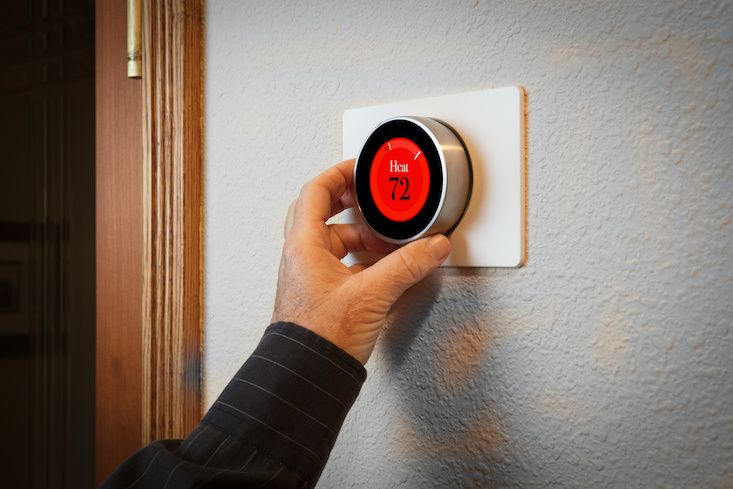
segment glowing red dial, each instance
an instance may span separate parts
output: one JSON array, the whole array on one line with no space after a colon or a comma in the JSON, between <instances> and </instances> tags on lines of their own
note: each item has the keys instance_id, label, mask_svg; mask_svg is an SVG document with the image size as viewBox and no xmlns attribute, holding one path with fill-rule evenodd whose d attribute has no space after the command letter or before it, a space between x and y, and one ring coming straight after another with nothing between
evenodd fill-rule
<instances>
[{"instance_id":1,"label":"glowing red dial","mask_svg":"<svg viewBox=\"0 0 733 489\"><path fill-rule=\"evenodd\" d=\"M417 144L406 138L393 138L383 144L377 152L373 160L370 173L370 188L373 199L380 212L389 219L400 222L406 221L417 215L423 207L427 199L430 183L430 176L427 160L424 154Z\"/></svg>"}]
</instances>

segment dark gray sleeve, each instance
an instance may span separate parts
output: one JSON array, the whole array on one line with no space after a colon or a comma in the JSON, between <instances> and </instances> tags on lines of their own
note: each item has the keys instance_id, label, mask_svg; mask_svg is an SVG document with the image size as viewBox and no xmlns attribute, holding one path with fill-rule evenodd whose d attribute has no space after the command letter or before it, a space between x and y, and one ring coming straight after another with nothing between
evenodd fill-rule
<instances>
[{"instance_id":1,"label":"dark gray sleeve","mask_svg":"<svg viewBox=\"0 0 733 489\"><path fill-rule=\"evenodd\" d=\"M366 378L366 371L358 361L331 343L308 330L292 323L276 323L268 327L256 349L217 399L199 425L183 440L165 440L153 442L127 459L100 487L105 488L164 488L307 488L315 485L323 469L345 417Z\"/></svg>"}]
</instances>

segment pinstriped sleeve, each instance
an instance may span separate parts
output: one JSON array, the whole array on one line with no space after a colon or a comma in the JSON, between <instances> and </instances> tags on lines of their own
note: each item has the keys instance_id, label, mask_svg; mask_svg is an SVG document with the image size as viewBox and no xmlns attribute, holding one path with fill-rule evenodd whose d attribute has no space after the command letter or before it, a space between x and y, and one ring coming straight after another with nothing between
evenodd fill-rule
<instances>
[{"instance_id":1,"label":"pinstriped sleeve","mask_svg":"<svg viewBox=\"0 0 733 489\"><path fill-rule=\"evenodd\" d=\"M329 342L306 329L290 323L275 323L267 329L257 348L225 389L204 418L203 423L223 430L276 457L311 482L315 482L320 474L334 444L339 430L365 379L366 372L359 362Z\"/></svg>"},{"instance_id":2,"label":"pinstriped sleeve","mask_svg":"<svg viewBox=\"0 0 733 489\"><path fill-rule=\"evenodd\" d=\"M132 456L101 487L193 487L207 488L222 487L268 487L272 488L313 487L320 476L347 413L357 396L366 377L366 371L358 361L333 344L308 330L292 323L281 322L269 325L257 347L214 403L199 425L183 440L172 440L155 442Z\"/></svg>"}]
</instances>

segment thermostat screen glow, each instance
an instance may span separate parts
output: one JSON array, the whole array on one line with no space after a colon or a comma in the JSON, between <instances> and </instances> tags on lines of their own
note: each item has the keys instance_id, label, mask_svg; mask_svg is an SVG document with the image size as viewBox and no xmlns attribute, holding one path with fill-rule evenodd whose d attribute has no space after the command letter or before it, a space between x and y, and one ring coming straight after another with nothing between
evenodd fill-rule
<instances>
[{"instance_id":1,"label":"thermostat screen glow","mask_svg":"<svg viewBox=\"0 0 733 489\"><path fill-rule=\"evenodd\" d=\"M430 176L427 160L423 152L417 144L406 138L393 138L384 143L377 152L373 160L370 173L370 188L372 197L377 207L382 214L393 221L401 222L409 220L418 214L425 204L428 194L430 183Z\"/></svg>"}]
</instances>

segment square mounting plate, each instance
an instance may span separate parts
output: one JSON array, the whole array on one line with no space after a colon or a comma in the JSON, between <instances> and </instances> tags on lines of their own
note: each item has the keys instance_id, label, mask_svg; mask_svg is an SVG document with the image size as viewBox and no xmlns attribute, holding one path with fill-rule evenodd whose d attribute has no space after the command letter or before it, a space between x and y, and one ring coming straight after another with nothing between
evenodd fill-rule
<instances>
[{"instance_id":1,"label":"square mounting plate","mask_svg":"<svg viewBox=\"0 0 733 489\"><path fill-rule=\"evenodd\" d=\"M526 216L525 93L521 87L509 87L412 100L345 111L343 115L343 159L355 158L369 134L384 120L398 116L422 116L434 118L446 123L460 135L470 156L473 174L473 189L466 213L450 237L453 249L443 266L466 267L521 267L526 260ZM364 253L354 253L344 259L349 263L374 261L374 257ZM357 213L349 209L340 220L352 223L359 218Z\"/></svg>"}]
</instances>

